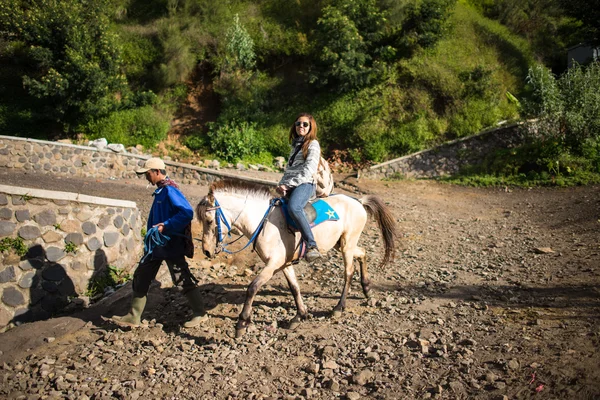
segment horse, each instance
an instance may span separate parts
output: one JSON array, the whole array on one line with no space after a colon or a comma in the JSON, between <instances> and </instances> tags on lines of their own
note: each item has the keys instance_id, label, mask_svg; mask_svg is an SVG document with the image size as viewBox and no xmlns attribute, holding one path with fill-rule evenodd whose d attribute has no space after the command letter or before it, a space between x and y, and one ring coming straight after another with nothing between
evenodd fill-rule
<instances>
[{"instance_id":1,"label":"horse","mask_svg":"<svg viewBox=\"0 0 600 400\"><path fill-rule=\"evenodd\" d=\"M199 203L196 208L196 215L203 228L202 245L203 253L210 259L223 250L230 253L226 248L228 243L224 243L224 236L235 229L249 239L244 249L253 242L254 249L266 265L248 286L245 302L236 326L236 338L244 335L251 323L252 305L257 292L276 272L283 271L295 301L297 313L290 323L289 328L294 329L304 320L308 319L308 313L302 299L293 264L301 255L301 237L299 232L294 232L289 228L283 213L277 205L279 199L273 197L270 189L266 186L234 180L219 180L212 184L207 195ZM345 267L345 280L340 300L333 310L333 317L340 317L346 306L346 299L354 272L354 258L359 261L362 289L366 298L370 300L370 282L367 267L365 250L357 245L369 215L373 216L381 232L385 251L380 267L394 259L396 234L394 217L380 198L371 194L359 199L340 194L336 194L323 199L333 208L339 217L338 221L327 221L313 227L313 234L321 253L335 248L342 253Z\"/></svg>"}]
</instances>

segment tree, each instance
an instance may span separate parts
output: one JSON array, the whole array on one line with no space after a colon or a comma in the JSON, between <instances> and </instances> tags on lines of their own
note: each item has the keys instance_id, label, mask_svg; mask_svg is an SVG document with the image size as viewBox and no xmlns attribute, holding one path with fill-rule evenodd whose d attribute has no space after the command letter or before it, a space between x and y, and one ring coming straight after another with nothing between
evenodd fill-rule
<instances>
[{"instance_id":1,"label":"tree","mask_svg":"<svg viewBox=\"0 0 600 400\"><path fill-rule=\"evenodd\" d=\"M0 34L2 38L22 48L22 59L14 62L25 62L29 67L22 76L23 84L30 96L44 100L46 116L62 123L66 130L80 123L106 115L116 108L121 95L127 88L126 78L121 69L122 63L116 36L110 32L106 0L14 0L0 2Z\"/></svg>"},{"instance_id":2,"label":"tree","mask_svg":"<svg viewBox=\"0 0 600 400\"><path fill-rule=\"evenodd\" d=\"M583 23L583 33L589 42L595 45L600 45L600 0L560 0L561 5L569 15L579 20Z\"/></svg>"},{"instance_id":3,"label":"tree","mask_svg":"<svg viewBox=\"0 0 600 400\"><path fill-rule=\"evenodd\" d=\"M233 69L240 69L251 70L255 65L255 60L256 56L254 50L254 43L251 37L239 20L239 16L237 13L234 17L234 24L227 30L227 64Z\"/></svg>"},{"instance_id":4,"label":"tree","mask_svg":"<svg viewBox=\"0 0 600 400\"><path fill-rule=\"evenodd\" d=\"M407 10L407 17L402 26L402 35L400 39L401 44L410 51L418 47L426 48L434 46L444 35L448 27L447 21L453 8L457 0L423 0L423 1L411 4Z\"/></svg>"},{"instance_id":5,"label":"tree","mask_svg":"<svg viewBox=\"0 0 600 400\"><path fill-rule=\"evenodd\" d=\"M385 12L379 9L375 0L360 1L356 0L333 0L331 4L324 7L322 16L317 22L317 29L314 54L318 65L313 71L310 81L323 85L334 83L343 91L364 86L378 75L377 55L379 51L378 44L383 35L385 27Z\"/></svg>"}]
</instances>

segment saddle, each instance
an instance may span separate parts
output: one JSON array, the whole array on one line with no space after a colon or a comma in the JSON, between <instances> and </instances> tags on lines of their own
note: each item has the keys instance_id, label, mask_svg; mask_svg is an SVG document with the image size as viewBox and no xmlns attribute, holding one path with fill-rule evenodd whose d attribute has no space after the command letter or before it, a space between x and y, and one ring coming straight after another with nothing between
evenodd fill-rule
<instances>
[{"instance_id":1,"label":"saddle","mask_svg":"<svg viewBox=\"0 0 600 400\"><path fill-rule=\"evenodd\" d=\"M321 199L314 199L316 200L309 201L304 208L304 211L311 228L325 221L336 221L340 219L336 212L328 203ZM281 208L289 227L294 230L298 230L297 226L290 216L288 208L288 200L284 198L280 198Z\"/></svg>"}]
</instances>

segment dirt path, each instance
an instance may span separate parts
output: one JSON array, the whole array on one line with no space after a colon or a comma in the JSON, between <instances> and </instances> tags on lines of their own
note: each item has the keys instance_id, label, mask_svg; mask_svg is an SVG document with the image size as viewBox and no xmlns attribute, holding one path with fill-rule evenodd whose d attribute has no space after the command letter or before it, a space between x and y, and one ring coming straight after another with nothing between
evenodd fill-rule
<instances>
[{"instance_id":1,"label":"dirt path","mask_svg":"<svg viewBox=\"0 0 600 400\"><path fill-rule=\"evenodd\" d=\"M186 331L179 327L190 313L182 296L166 284L153 286L144 317L148 322L146 329L122 330L98 317L126 311L128 287L81 314L64 319L22 325L1 335L0 398L106 398L331 399L342 398L413 399L430 398L453 399L595 399L600 393L600 186L565 189L489 190L463 188L429 182L353 182L364 192L376 193L387 202L396 217L401 236L397 244L398 258L384 269L376 267L382 248L375 225L369 223L361 242L367 248L375 299L366 303L356 278L345 315L333 320L328 314L337 302L342 283L341 259L332 251L324 263L311 267L301 263L297 269L303 296L313 317L293 332L284 328L296 311L283 276L277 276L259 293L254 314L254 330L240 340L231 338L247 285L262 265L251 252L210 263L199 255L192 261L209 309L210 319L203 327ZM93 196L119 187L133 197L132 183L115 182L73 183ZM208 188L198 187L185 195L200 197ZM58 189L72 184L56 179L52 185ZM138 201L149 201L140 182L140 197ZM28 335L39 339L25 343L20 339ZM73 329L60 329L72 323Z\"/></svg>"}]
</instances>

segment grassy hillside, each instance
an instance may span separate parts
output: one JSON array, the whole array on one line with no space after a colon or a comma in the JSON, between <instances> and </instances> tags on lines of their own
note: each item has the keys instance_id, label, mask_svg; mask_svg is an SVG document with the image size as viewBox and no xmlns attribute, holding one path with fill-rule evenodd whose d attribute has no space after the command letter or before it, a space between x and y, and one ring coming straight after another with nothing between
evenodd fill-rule
<instances>
[{"instance_id":1,"label":"grassy hillside","mask_svg":"<svg viewBox=\"0 0 600 400\"><path fill-rule=\"evenodd\" d=\"M290 122L299 111L306 110L314 114L320 124L320 136L327 151L343 150L355 161L364 160L381 161L422 149L433 144L475 133L500 121L518 118L517 105L508 101L507 91L519 97L524 93L525 79L529 67L533 62L533 57L525 41L512 34L498 23L485 18L465 4L458 3L451 17L449 34L433 48L416 52L411 58L400 60L391 67L388 77L381 83L342 95L319 91L283 96L275 90L269 94L278 106L261 109L262 113L249 115L273 145L268 148L270 152L286 153L285 137Z\"/></svg>"},{"instance_id":2,"label":"grassy hillside","mask_svg":"<svg viewBox=\"0 0 600 400\"><path fill-rule=\"evenodd\" d=\"M287 132L296 114L303 111L314 114L319 124L319 134L325 154L353 163L380 162L479 131L502 121L522 118L521 102L532 96L525 79L537 58L524 36L518 36L515 20L505 26L483 15L502 15L502 7L521 7L526 16L528 5L506 0L495 8L481 0L301 0L293 2L238 0L223 2L208 0L63 0L17 0L0 4L0 129L2 133L52 138L66 136L87 139L101 137L128 145L142 144L154 152L164 145L168 132L176 134L186 156L218 158L222 160L270 163L274 156L288 155ZM544 0L552 5L552 19L565 21L563 39L574 35L581 23L562 15L557 0ZM545 9L536 6L537 17Z\"/></svg>"}]
</instances>

